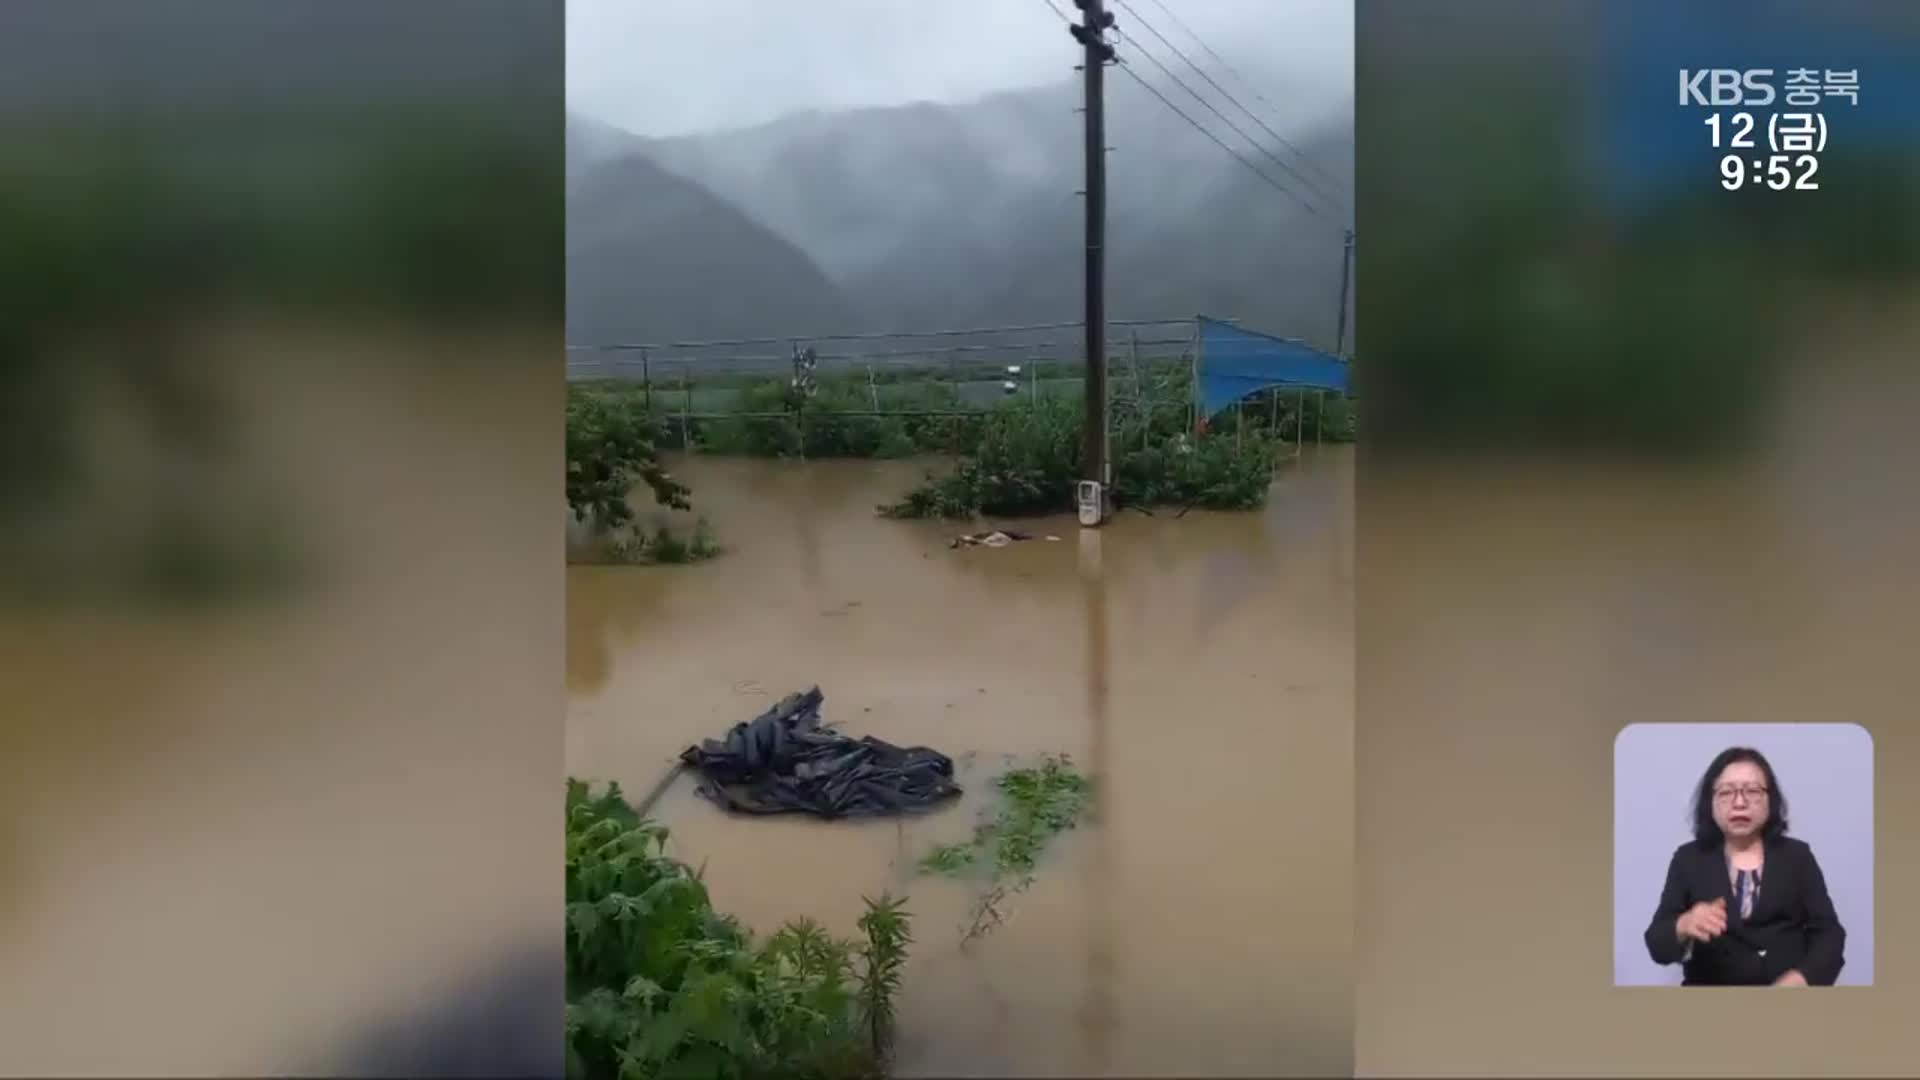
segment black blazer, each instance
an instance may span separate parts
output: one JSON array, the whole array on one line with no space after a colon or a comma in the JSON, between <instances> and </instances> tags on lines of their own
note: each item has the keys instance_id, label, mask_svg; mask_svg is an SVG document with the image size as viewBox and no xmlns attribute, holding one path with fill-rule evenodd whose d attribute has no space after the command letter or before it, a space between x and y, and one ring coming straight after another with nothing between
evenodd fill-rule
<instances>
[{"instance_id":1,"label":"black blazer","mask_svg":"<svg viewBox=\"0 0 1920 1080\"><path fill-rule=\"evenodd\" d=\"M1728 930L1710 943L1694 942L1691 956L1684 961L1684 986L1768 985L1788 970L1798 970L1811 986L1833 986L1842 968L1845 935L1810 847L1803 841L1784 837L1766 842L1761 884L1750 919L1740 919L1725 853L1719 844L1685 843L1673 854L1660 902L1644 937L1652 960L1663 965L1681 962L1687 946L1676 937L1675 922L1693 904L1718 898L1726 900Z\"/></svg>"}]
</instances>

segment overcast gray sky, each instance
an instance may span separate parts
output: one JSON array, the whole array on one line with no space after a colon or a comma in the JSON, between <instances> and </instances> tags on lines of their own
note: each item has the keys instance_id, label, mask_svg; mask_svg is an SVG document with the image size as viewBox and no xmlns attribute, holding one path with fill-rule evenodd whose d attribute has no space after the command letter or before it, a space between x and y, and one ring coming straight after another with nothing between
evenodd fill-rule
<instances>
[{"instance_id":1,"label":"overcast gray sky","mask_svg":"<svg viewBox=\"0 0 1920 1080\"><path fill-rule=\"evenodd\" d=\"M567 88L570 108L644 135L666 135L757 124L794 111L973 99L998 90L1046 84L1071 77L1075 45L1045 0L594 0L567 0ZM1182 22L1271 98L1278 90L1251 70L1259 66L1309 72L1315 80L1352 82L1352 0L1126 0L1134 13L1111 3L1122 28L1156 51L1179 73L1191 75L1139 22L1143 18L1231 90L1235 85L1179 27ZM1053 0L1062 11L1076 15L1069 0Z\"/></svg>"}]
</instances>

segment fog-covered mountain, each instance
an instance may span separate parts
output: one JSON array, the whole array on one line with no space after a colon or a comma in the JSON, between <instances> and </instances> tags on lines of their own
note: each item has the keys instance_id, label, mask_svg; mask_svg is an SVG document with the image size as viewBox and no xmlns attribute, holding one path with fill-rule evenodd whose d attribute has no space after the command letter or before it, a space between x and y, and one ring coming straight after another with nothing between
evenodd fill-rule
<instances>
[{"instance_id":1,"label":"fog-covered mountain","mask_svg":"<svg viewBox=\"0 0 1920 1080\"><path fill-rule=\"evenodd\" d=\"M930 104L794 115L761 127L664 139L641 139L579 124L582 152L615 141L660 166L650 183L691 182L806 254L836 286L844 307L834 313L847 330L927 329L1076 319L1080 315L1083 212L1079 88L1067 83L951 106ZM1294 195L1279 191L1117 71L1109 88L1108 308L1114 318L1161 318L1203 313L1238 318L1252 327L1332 345L1352 172L1351 101L1298 95L1293 116L1245 101L1291 148L1216 97L1220 110L1312 185L1288 173L1175 87L1161 90ZM757 254L742 231L737 249L679 253L712 269L727 261L745 295L780 292L786 265ZM584 235L615 210L607 200L586 214L570 202L570 233ZM644 279L603 261L575 272L623 276L622 290ZM598 180L605 163L584 166L601 201L622 185ZM771 332L802 334L822 324L786 308L796 321ZM741 312L739 329L764 324L763 311ZM793 270L796 290L818 290L805 274ZM637 169L624 187L642 199ZM582 283L579 291L603 294L612 288ZM693 244L692 229L674 235ZM667 267L677 260L653 253Z\"/></svg>"},{"instance_id":2,"label":"fog-covered mountain","mask_svg":"<svg viewBox=\"0 0 1920 1080\"><path fill-rule=\"evenodd\" d=\"M567 135L567 336L572 344L626 344L825 332L843 329L854 317L841 292L811 259L790 243L696 183L671 174L643 154L632 135L570 117Z\"/></svg>"}]
</instances>

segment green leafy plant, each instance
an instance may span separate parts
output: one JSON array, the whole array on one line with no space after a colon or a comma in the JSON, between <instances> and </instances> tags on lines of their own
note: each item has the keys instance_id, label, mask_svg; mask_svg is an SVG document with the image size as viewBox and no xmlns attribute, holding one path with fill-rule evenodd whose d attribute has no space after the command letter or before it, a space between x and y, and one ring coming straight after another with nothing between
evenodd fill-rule
<instances>
[{"instance_id":1,"label":"green leafy plant","mask_svg":"<svg viewBox=\"0 0 1920 1080\"><path fill-rule=\"evenodd\" d=\"M963 944L976 940L1004 921L1006 899L1031 885L1038 862L1049 842L1060 833L1076 827L1092 805L1093 782L1076 770L1067 755L1047 755L1035 766L1012 769L993 782L1002 799L992 815L976 825L970 840L938 846L920 860L920 872L957 877L977 876L984 871L985 885L962 938Z\"/></svg>"},{"instance_id":2,"label":"green leafy plant","mask_svg":"<svg viewBox=\"0 0 1920 1080\"><path fill-rule=\"evenodd\" d=\"M954 875L970 869L975 863L977 854L976 844L969 842L940 845L922 859L921 868L925 871Z\"/></svg>"},{"instance_id":3,"label":"green leafy plant","mask_svg":"<svg viewBox=\"0 0 1920 1080\"><path fill-rule=\"evenodd\" d=\"M1079 471L1080 437L1079 410L1070 403L1045 397L1036 402L1011 406L987 415L977 441L952 472L940 477L931 476L897 503L880 508L884 515L903 518L962 518L984 513L1011 516L1056 512L1069 508Z\"/></svg>"},{"instance_id":4,"label":"green leafy plant","mask_svg":"<svg viewBox=\"0 0 1920 1080\"><path fill-rule=\"evenodd\" d=\"M794 920L759 944L735 919L715 911L699 874L666 854L667 829L636 816L615 783L596 796L584 782L567 781L566 908L567 1005L565 1054L570 1078L698 1076L737 1080L783 1077L828 1080L877 1076L890 1040L910 932L905 903L886 896L869 901L860 925L868 940L860 947L834 938L809 919Z\"/></svg>"},{"instance_id":5,"label":"green leafy plant","mask_svg":"<svg viewBox=\"0 0 1920 1080\"><path fill-rule=\"evenodd\" d=\"M863 898L867 909L858 924L867 939L862 952L863 966L860 977L860 1010L870 1049L876 1061L884 1062L890 1054L896 1022L895 1001L901 988L908 947L912 943L910 915L905 909L905 900L883 892L879 899Z\"/></svg>"},{"instance_id":6,"label":"green leafy plant","mask_svg":"<svg viewBox=\"0 0 1920 1080\"><path fill-rule=\"evenodd\" d=\"M1164 441L1120 455L1115 467L1114 499L1124 505L1189 507L1224 510L1246 510L1262 505L1271 483L1279 446L1266 432L1255 431L1238 435L1218 434Z\"/></svg>"},{"instance_id":7,"label":"green leafy plant","mask_svg":"<svg viewBox=\"0 0 1920 1080\"><path fill-rule=\"evenodd\" d=\"M673 564L683 564L691 561L691 547L686 541L674 534L668 526L662 525L652 534L651 549L653 560L660 563Z\"/></svg>"}]
</instances>

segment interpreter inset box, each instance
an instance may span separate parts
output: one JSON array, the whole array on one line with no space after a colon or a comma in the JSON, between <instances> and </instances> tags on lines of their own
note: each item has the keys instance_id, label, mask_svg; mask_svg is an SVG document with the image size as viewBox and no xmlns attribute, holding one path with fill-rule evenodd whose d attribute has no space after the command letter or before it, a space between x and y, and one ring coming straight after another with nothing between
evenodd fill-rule
<instances>
[{"instance_id":1,"label":"interpreter inset box","mask_svg":"<svg viewBox=\"0 0 1920 1080\"><path fill-rule=\"evenodd\" d=\"M1707 723L1640 723L1627 726L1616 739L1614 769L1614 982L1616 986L1871 986L1873 981L1874 898L1873 741L1863 726L1847 723L1741 724Z\"/></svg>"}]
</instances>

